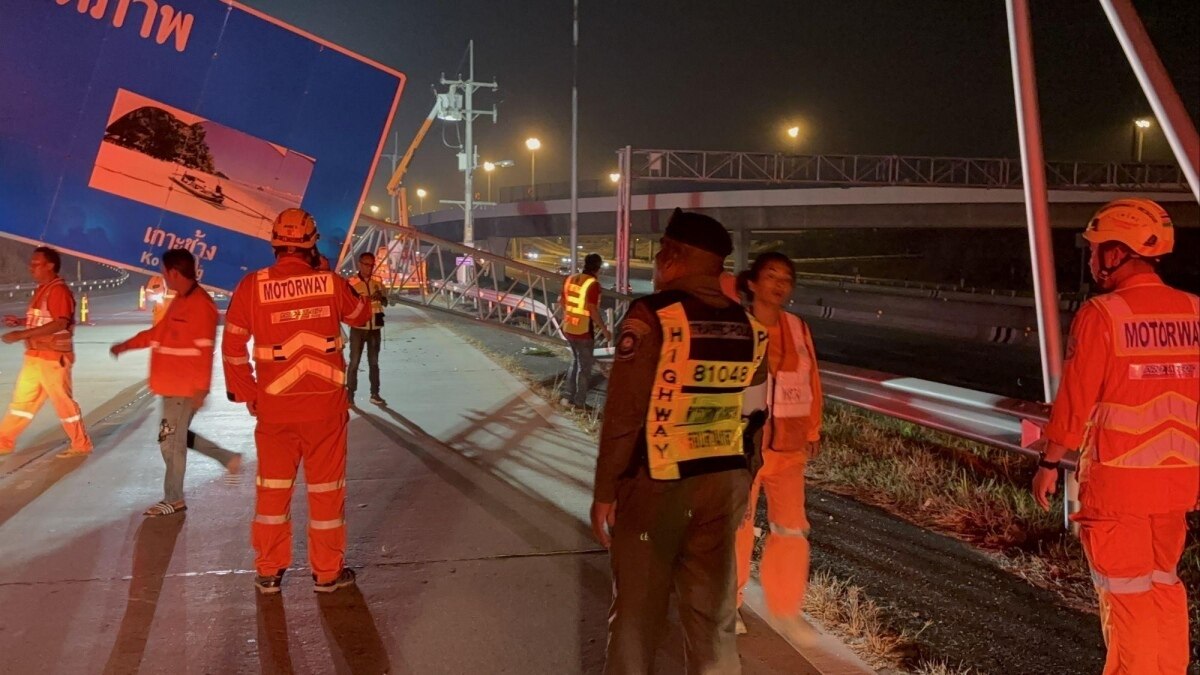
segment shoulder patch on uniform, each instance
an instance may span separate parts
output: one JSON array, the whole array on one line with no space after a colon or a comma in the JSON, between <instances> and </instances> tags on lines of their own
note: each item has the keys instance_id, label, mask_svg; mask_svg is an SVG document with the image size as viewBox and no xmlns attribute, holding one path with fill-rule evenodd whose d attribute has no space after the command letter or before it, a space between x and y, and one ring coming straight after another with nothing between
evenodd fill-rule
<instances>
[{"instance_id":1,"label":"shoulder patch on uniform","mask_svg":"<svg viewBox=\"0 0 1200 675\"><path fill-rule=\"evenodd\" d=\"M642 340L651 333L651 327L646 323L638 319L626 319L621 326L621 331L615 343L615 360L628 360L633 358L640 346Z\"/></svg>"}]
</instances>

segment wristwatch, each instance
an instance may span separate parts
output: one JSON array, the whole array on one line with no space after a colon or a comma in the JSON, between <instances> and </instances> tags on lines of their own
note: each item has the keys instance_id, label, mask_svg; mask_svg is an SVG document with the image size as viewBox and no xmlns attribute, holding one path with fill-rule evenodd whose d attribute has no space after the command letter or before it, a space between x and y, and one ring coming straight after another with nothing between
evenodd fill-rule
<instances>
[{"instance_id":1,"label":"wristwatch","mask_svg":"<svg viewBox=\"0 0 1200 675\"><path fill-rule=\"evenodd\" d=\"M1061 460L1057 461L1048 461L1044 452L1039 454L1038 468L1041 468L1053 470L1058 470L1061 464Z\"/></svg>"}]
</instances>

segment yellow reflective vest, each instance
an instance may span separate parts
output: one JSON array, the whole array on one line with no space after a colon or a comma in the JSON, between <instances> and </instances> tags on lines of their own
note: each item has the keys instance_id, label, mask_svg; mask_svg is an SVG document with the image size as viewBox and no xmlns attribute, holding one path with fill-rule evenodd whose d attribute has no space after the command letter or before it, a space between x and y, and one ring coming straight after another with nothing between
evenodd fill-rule
<instances>
[{"instance_id":1,"label":"yellow reflective vest","mask_svg":"<svg viewBox=\"0 0 1200 675\"><path fill-rule=\"evenodd\" d=\"M362 328L368 330L377 330L382 328L383 304L376 296L383 293L384 287L379 277L374 275L366 282L357 274L349 279L350 286L362 297L370 303L371 313L371 318Z\"/></svg>"},{"instance_id":2,"label":"yellow reflective vest","mask_svg":"<svg viewBox=\"0 0 1200 675\"><path fill-rule=\"evenodd\" d=\"M667 292L650 296L642 301L651 303L661 325L662 343L645 426L646 455L650 476L655 479L669 480L745 466L743 452L743 395L766 355L768 331L736 304L717 309L684 292Z\"/></svg>"},{"instance_id":3,"label":"yellow reflective vest","mask_svg":"<svg viewBox=\"0 0 1200 675\"><path fill-rule=\"evenodd\" d=\"M592 334L591 317L586 304L588 292L593 284L597 283L597 279L589 274L579 273L568 277L564 283L564 309L563 332L569 336L586 336Z\"/></svg>"}]
</instances>

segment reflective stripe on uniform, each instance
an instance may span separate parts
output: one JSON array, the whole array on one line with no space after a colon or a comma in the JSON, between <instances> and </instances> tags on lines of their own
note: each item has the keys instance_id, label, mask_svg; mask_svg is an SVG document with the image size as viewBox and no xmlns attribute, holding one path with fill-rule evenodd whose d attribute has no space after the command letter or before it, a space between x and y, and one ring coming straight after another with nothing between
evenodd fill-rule
<instances>
[{"instance_id":1,"label":"reflective stripe on uniform","mask_svg":"<svg viewBox=\"0 0 1200 675\"><path fill-rule=\"evenodd\" d=\"M1153 578L1153 573L1134 577L1107 577L1092 569L1092 580L1098 590L1114 594L1131 594L1147 592L1151 590Z\"/></svg>"},{"instance_id":2,"label":"reflective stripe on uniform","mask_svg":"<svg viewBox=\"0 0 1200 675\"><path fill-rule=\"evenodd\" d=\"M564 294L565 298L564 325L564 332L573 335L585 335L589 333L590 314L586 303L589 287L598 281L594 277L581 273L568 277L565 283Z\"/></svg>"},{"instance_id":3,"label":"reflective stripe on uniform","mask_svg":"<svg viewBox=\"0 0 1200 675\"><path fill-rule=\"evenodd\" d=\"M1175 572L1171 572L1159 570L1155 570L1151 575L1153 583L1164 585L1175 585L1182 582Z\"/></svg>"},{"instance_id":4,"label":"reflective stripe on uniform","mask_svg":"<svg viewBox=\"0 0 1200 675\"><path fill-rule=\"evenodd\" d=\"M306 375L313 375L329 381L336 385L340 386L344 385L345 375L343 370L329 363L312 358L304 358L298 362L270 383L265 389L265 393L272 395L279 395L288 389Z\"/></svg>"},{"instance_id":5,"label":"reflective stripe on uniform","mask_svg":"<svg viewBox=\"0 0 1200 675\"><path fill-rule=\"evenodd\" d=\"M1097 425L1106 429L1132 434L1141 434L1149 431L1168 420L1175 420L1188 427L1197 427L1198 403L1175 391L1167 391L1161 395L1139 406L1129 406L1104 402L1097 404L1093 418Z\"/></svg>"},{"instance_id":6,"label":"reflective stripe on uniform","mask_svg":"<svg viewBox=\"0 0 1200 675\"><path fill-rule=\"evenodd\" d=\"M265 525L279 525L288 523L290 520L290 514L278 515L267 515L255 514L254 522Z\"/></svg>"},{"instance_id":7,"label":"reflective stripe on uniform","mask_svg":"<svg viewBox=\"0 0 1200 675\"><path fill-rule=\"evenodd\" d=\"M316 520L310 521L309 525L310 529L317 530L325 530L336 529L344 526L344 521L341 517L337 519L318 521Z\"/></svg>"},{"instance_id":8,"label":"reflective stripe on uniform","mask_svg":"<svg viewBox=\"0 0 1200 675\"><path fill-rule=\"evenodd\" d=\"M317 493L334 491L343 488L345 485L345 478L337 481L315 484L310 484L308 487L308 493Z\"/></svg>"},{"instance_id":9,"label":"reflective stripe on uniform","mask_svg":"<svg viewBox=\"0 0 1200 675\"><path fill-rule=\"evenodd\" d=\"M291 488L294 483L294 479L270 479L259 476L255 478L257 486L269 489L284 489Z\"/></svg>"},{"instance_id":10,"label":"reflective stripe on uniform","mask_svg":"<svg viewBox=\"0 0 1200 675\"><path fill-rule=\"evenodd\" d=\"M808 528L789 528L778 525L774 523L770 523L769 526L772 533L779 536L789 537L808 538L810 531Z\"/></svg>"},{"instance_id":11,"label":"reflective stripe on uniform","mask_svg":"<svg viewBox=\"0 0 1200 675\"><path fill-rule=\"evenodd\" d=\"M302 331L291 336L287 341L280 345L256 347L254 351L255 359L261 361L282 361L287 360L305 348L312 349L324 353L334 353L342 348L341 336L324 336L308 331Z\"/></svg>"},{"instance_id":12,"label":"reflective stripe on uniform","mask_svg":"<svg viewBox=\"0 0 1200 675\"><path fill-rule=\"evenodd\" d=\"M154 352L159 354L177 356L202 356L201 350L193 347L165 347L160 346L152 348Z\"/></svg>"},{"instance_id":13,"label":"reflective stripe on uniform","mask_svg":"<svg viewBox=\"0 0 1200 675\"><path fill-rule=\"evenodd\" d=\"M1169 428L1121 455L1111 459L1105 459L1100 462L1106 466L1147 469L1156 468L1170 468L1200 466L1200 442L1194 437L1175 428Z\"/></svg>"}]
</instances>

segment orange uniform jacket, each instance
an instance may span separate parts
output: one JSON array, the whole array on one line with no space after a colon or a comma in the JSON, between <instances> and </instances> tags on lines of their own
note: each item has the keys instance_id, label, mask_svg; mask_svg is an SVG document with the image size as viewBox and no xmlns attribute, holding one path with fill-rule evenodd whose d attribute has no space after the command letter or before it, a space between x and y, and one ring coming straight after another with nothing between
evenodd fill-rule
<instances>
[{"instance_id":1,"label":"orange uniform jacket","mask_svg":"<svg viewBox=\"0 0 1200 675\"><path fill-rule=\"evenodd\" d=\"M1081 449L1081 504L1106 511L1134 514L1153 514L1188 510L1196 506L1200 493L1200 434L1197 429L1197 405L1200 400L1200 314L1197 297L1165 286L1156 274L1138 274L1124 281L1112 293L1089 300L1078 312L1073 322L1061 386L1046 431L1048 440L1071 449Z\"/></svg>"},{"instance_id":2,"label":"orange uniform jacket","mask_svg":"<svg viewBox=\"0 0 1200 675\"><path fill-rule=\"evenodd\" d=\"M126 344L130 348L151 348L149 385L152 391L160 396L187 397L210 390L218 314L216 306L208 292L196 284L190 291L176 297L168 307L162 320L131 338Z\"/></svg>"},{"instance_id":3,"label":"orange uniform jacket","mask_svg":"<svg viewBox=\"0 0 1200 675\"><path fill-rule=\"evenodd\" d=\"M268 423L307 421L345 414L349 408L343 383L345 368L339 322L360 328L370 319L370 305L341 277L329 271L316 271L300 258L285 255L272 266L247 275L236 288L227 311L222 350L229 400L239 402L256 402L258 420ZM247 343L254 338L253 368Z\"/></svg>"}]
</instances>

